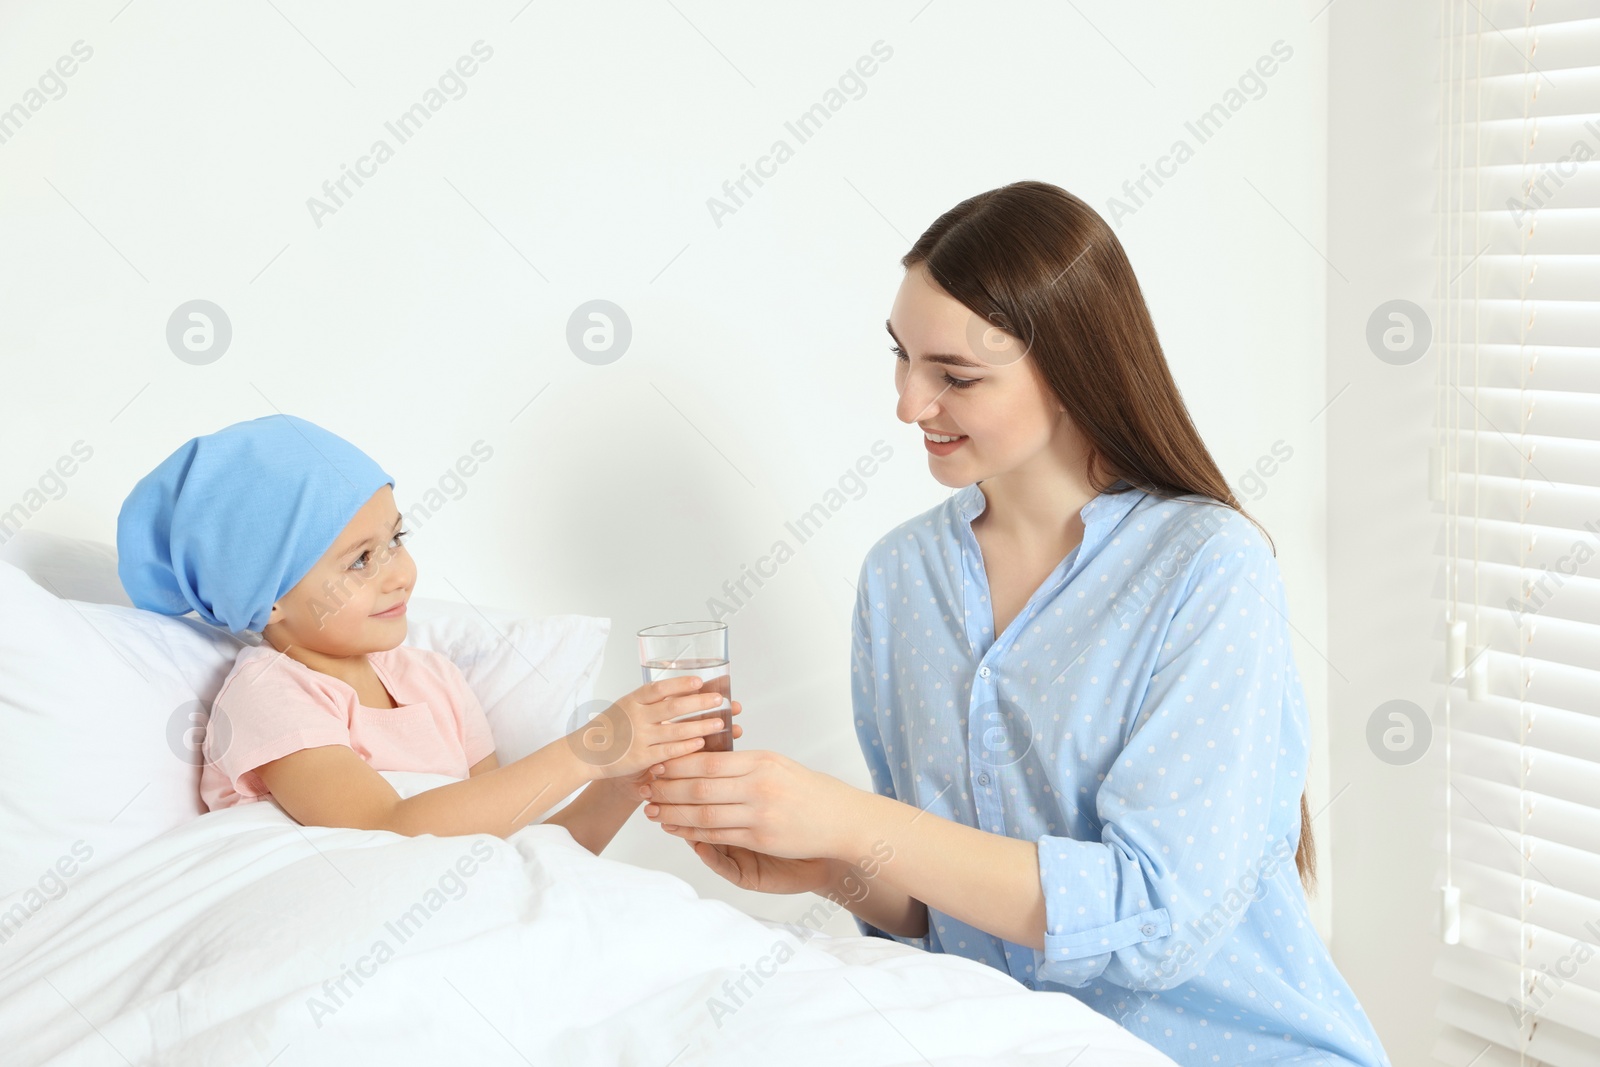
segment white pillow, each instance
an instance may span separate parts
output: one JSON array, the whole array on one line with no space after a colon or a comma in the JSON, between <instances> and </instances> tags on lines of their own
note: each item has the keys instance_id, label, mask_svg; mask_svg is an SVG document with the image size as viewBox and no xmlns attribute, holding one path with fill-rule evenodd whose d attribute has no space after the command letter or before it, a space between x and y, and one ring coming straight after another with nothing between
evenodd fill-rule
<instances>
[{"instance_id":1,"label":"white pillow","mask_svg":"<svg viewBox=\"0 0 1600 1067\"><path fill-rule=\"evenodd\" d=\"M0 545L0 559L19 568L58 597L93 603L132 606L117 573L117 555L114 546L99 542L79 539L24 528Z\"/></svg>"},{"instance_id":2,"label":"white pillow","mask_svg":"<svg viewBox=\"0 0 1600 1067\"><path fill-rule=\"evenodd\" d=\"M196 667L209 655L219 686L233 658L179 622L156 628L143 624L136 609L60 600L12 565L0 562L0 759L0 895L37 883L58 863L98 866L205 811L198 794L198 768L168 747L169 726L199 699L173 661L172 648Z\"/></svg>"},{"instance_id":3,"label":"white pillow","mask_svg":"<svg viewBox=\"0 0 1600 1067\"><path fill-rule=\"evenodd\" d=\"M486 711L501 766L521 758L577 729L576 710L592 700L611 626L610 618L567 614L525 619L505 610L472 607L453 601L412 596L407 608L408 630L406 644L442 653L458 665Z\"/></svg>"},{"instance_id":4,"label":"white pillow","mask_svg":"<svg viewBox=\"0 0 1600 1067\"><path fill-rule=\"evenodd\" d=\"M78 862L101 864L206 811L199 795L199 742L209 709L241 646L238 639L191 616L174 618L125 606L63 598L68 591L127 600L115 578L115 550L95 543L23 530L0 550L0 787L0 897L39 881L47 868ZM415 596L408 611L408 644L440 652L457 663L485 709L502 765L570 732L577 707L592 700L611 620L574 614L531 619Z\"/></svg>"}]
</instances>

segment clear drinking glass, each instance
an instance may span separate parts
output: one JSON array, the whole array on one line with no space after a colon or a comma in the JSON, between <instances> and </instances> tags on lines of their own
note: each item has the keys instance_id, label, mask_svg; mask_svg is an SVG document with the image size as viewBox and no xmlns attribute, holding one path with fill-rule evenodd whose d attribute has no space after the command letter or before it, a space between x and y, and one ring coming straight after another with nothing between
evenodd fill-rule
<instances>
[{"instance_id":1,"label":"clear drinking glass","mask_svg":"<svg viewBox=\"0 0 1600 1067\"><path fill-rule=\"evenodd\" d=\"M674 718L669 721L689 721L712 716L721 717L723 729L706 736L703 751L730 751L732 747L732 720L727 627L725 623L709 621L684 621L651 626L638 631L639 657L645 683L676 677L699 676L703 683L700 692L715 692L721 697L721 707Z\"/></svg>"}]
</instances>

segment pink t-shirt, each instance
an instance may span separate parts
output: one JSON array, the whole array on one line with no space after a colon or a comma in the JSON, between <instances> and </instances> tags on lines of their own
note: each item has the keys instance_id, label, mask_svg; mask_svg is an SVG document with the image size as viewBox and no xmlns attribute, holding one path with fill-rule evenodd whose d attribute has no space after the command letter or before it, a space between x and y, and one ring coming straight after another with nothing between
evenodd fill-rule
<instances>
[{"instance_id":1,"label":"pink t-shirt","mask_svg":"<svg viewBox=\"0 0 1600 1067\"><path fill-rule=\"evenodd\" d=\"M263 764L302 749L332 745L348 746L377 770L431 772L466 779L471 767L495 751L485 712L457 666L445 655L404 645L367 655L376 673L398 706L389 710L360 705L355 690L343 681L315 670L263 643L241 650L214 703L203 742L201 793L209 811L262 799L269 792L255 770Z\"/></svg>"}]
</instances>

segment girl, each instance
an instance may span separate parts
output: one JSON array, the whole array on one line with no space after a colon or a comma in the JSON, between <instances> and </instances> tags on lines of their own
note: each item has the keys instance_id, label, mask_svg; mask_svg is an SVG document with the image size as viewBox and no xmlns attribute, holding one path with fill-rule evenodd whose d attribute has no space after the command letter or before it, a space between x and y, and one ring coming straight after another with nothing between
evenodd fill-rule
<instances>
[{"instance_id":1,"label":"girl","mask_svg":"<svg viewBox=\"0 0 1600 1067\"><path fill-rule=\"evenodd\" d=\"M986 962L1033 988L1071 993L1184 1064L1388 1064L1370 1023L1310 923L1305 892L1316 872L1305 786L1309 729L1277 564L1209 456L1178 394L1132 270L1115 235L1084 202L1052 185L1023 181L967 199L937 220L901 260L907 270L889 315L900 419L921 429L934 479L955 490L946 502L898 526L871 549L860 572L853 632L853 701L857 734L877 794L866 793L772 752L696 753L667 762L665 776L637 787L649 817L689 843L704 862L740 887L778 893L816 892L850 908L862 932Z\"/></svg>"},{"instance_id":2,"label":"girl","mask_svg":"<svg viewBox=\"0 0 1600 1067\"><path fill-rule=\"evenodd\" d=\"M387 830L406 835L510 834L582 786L582 794L550 819L598 855L639 803L635 788L661 771L664 760L699 749L721 720L666 721L717 706L717 695L698 692L700 679L682 678L642 686L611 706L600 720L501 768L482 707L452 660L406 644L406 606L418 572L405 546L390 476L347 441L305 420L280 413L189 440L136 485L118 514L119 575L134 605L173 616L193 612L234 634L259 631L262 641L242 648L215 701L203 741L202 796L211 811L271 797L301 824ZM440 772L461 780L402 799L379 770Z\"/></svg>"}]
</instances>

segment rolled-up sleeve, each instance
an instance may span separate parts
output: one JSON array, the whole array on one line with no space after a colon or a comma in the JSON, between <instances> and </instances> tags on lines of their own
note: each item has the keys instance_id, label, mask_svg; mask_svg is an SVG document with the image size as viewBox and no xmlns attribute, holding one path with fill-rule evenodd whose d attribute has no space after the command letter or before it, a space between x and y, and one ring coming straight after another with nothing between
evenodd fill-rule
<instances>
[{"instance_id":1,"label":"rolled-up sleeve","mask_svg":"<svg viewBox=\"0 0 1600 1067\"><path fill-rule=\"evenodd\" d=\"M881 795L897 799L890 761L897 758L896 736L884 737L879 725L879 708L892 712L893 705L888 699L889 676L887 638L882 620L882 604L874 605L871 589L879 583L873 581L873 564L870 554L861 570L857 586L857 597L852 626L852 707L858 741L870 774L874 790ZM853 915L854 921L863 935L890 939L929 951L940 951L931 915L927 936L916 938L893 935Z\"/></svg>"},{"instance_id":2,"label":"rolled-up sleeve","mask_svg":"<svg viewBox=\"0 0 1600 1067\"><path fill-rule=\"evenodd\" d=\"M1292 659L1283 590L1276 561L1255 535L1230 532L1208 540L1196 557L1160 646L1149 682L1125 746L1095 795L1100 841L1045 835L1037 839L1046 924L1043 950L1034 950L1037 977L1076 988L1100 978L1127 988L1167 990L1194 977L1233 928L1262 880L1297 877L1292 857L1297 846L1304 765L1285 766L1283 742L1283 730L1306 731L1301 692Z\"/></svg>"}]
</instances>

